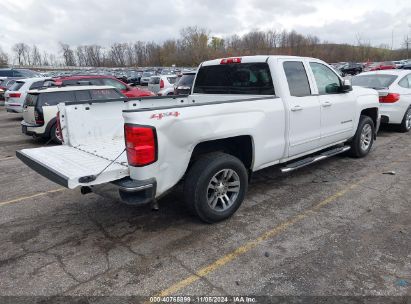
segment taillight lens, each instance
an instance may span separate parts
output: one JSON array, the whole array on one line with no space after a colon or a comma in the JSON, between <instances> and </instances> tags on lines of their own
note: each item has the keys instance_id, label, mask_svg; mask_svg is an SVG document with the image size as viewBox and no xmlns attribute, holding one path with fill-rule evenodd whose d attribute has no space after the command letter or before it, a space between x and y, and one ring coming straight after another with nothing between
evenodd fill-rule
<instances>
[{"instance_id":1,"label":"taillight lens","mask_svg":"<svg viewBox=\"0 0 411 304\"><path fill-rule=\"evenodd\" d=\"M9 96L11 98L20 98L21 97L21 93L10 93Z\"/></svg>"},{"instance_id":2,"label":"taillight lens","mask_svg":"<svg viewBox=\"0 0 411 304\"><path fill-rule=\"evenodd\" d=\"M400 98L400 94L396 93L389 93L385 96L379 96L379 102L382 103L393 103L397 102Z\"/></svg>"},{"instance_id":3,"label":"taillight lens","mask_svg":"<svg viewBox=\"0 0 411 304\"><path fill-rule=\"evenodd\" d=\"M154 128L148 127L144 127L136 125L130 125L126 124L124 127L126 149L128 161L129 165L139 167L148 165L155 162L157 159L157 146L156 133Z\"/></svg>"},{"instance_id":4,"label":"taillight lens","mask_svg":"<svg viewBox=\"0 0 411 304\"><path fill-rule=\"evenodd\" d=\"M61 127L60 118L60 113L58 110L56 120L56 136L63 144L64 140L63 135Z\"/></svg>"},{"instance_id":5,"label":"taillight lens","mask_svg":"<svg viewBox=\"0 0 411 304\"><path fill-rule=\"evenodd\" d=\"M242 59L241 57L237 57L235 58L227 58L221 59L220 64L228 64L237 63L241 63Z\"/></svg>"},{"instance_id":6,"label":"taillight lens","mask_svg":"<svg viewBox=\"0 0 411 304\"><path fill-rule=\"evenodd\" d=\"M34 111L35 121L37 125L43 125L44 123L44 118L42 113L40 113L36 108Z\"/></svg>"},{"instance_id":7,"label":"taillight lens","mask_svg":"<svg viewBox=\"0 0 411 304\"><path fill-rule=\"evenodd\" d=\"M164 82L161 78L160 83L160 88L164 88Z\"/></svg>"}]
</instances>

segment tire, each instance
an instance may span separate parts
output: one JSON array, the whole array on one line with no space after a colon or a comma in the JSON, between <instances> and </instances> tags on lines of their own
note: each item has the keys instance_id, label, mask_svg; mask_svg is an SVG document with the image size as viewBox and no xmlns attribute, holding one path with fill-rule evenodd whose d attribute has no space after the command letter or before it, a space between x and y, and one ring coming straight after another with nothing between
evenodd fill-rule
<instances>
[{"instance_id":1,"label":"tire","mask_svg":"<svg viewBox=\"0 0 411 304\"><path fill-rule=\"evenodd\" d=\"M409 132L411 129L411 106L410 106L405 113L402 121L399 127L399 131L405 133L405 132Z\"/></svg>"},{"instance_id":2,"label":"tire","mask_svg":"<svg viewBox=\"0 0 411 304\"><path fill-rule=\"evenodd\" d=\"M375 128L373 120L368 116L361 115L357 130L354 137L351 142L351 148L348 152L349 155L356 158L361 158L366 156L370 151L372 147L374 140Z\"/></svg>"},{"instance_id":3,"label":"tire","mask_svg":"<svg viewBox=\"0 0 411 304\"><path fill-rule=\"evenodd\" d=\"M209 153L196 160L189 170L185 178L184 189L184 197L187 205L191 212L197 216L203 221L209 223L213 223L221 221L228 218L234 214L243 202L248 185L248 175L243 163L237 158L231 155L223 153Z\"/></svg>"},{"instance_id":4,"label":"tire","mask_svg":"<svg viewBox=\"0 0 411 304\"><path fill-rule=\"evenodd\" d=\"M62 145L62 142L58 137L56 133L57 129L57 125L55 124L51 127L50 132L50 137L53 143Z\"/></svg>"}]
</instances>

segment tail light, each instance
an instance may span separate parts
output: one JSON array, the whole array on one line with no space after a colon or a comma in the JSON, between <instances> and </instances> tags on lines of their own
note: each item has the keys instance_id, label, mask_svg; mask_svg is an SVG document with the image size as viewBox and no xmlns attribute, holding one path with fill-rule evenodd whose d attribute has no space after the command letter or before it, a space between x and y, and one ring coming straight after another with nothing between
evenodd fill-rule
<instances>
[{"instance_id":1,"label":"tail light","mask_svg":"<svg viewBox=\"0 0 411 304\"><path fill-rule=\"evenodd\" d=\"M161 78L160 83L160 88L164 88L164 82Z\"/></svg>"},{"instance_id":2,"label":"tail light","mask_svg":"<svg viewBox=\"0 0 411 304\"><path fill-rule=\"evenodd\" d=\"M63 134L62 132L60 120L60 113L58 110L56 120L56 136L63 144L64 142Z\"/></svg>"},{"instance_id":3,"label":"tail light","mask_svg":"<svg viewBox=\"0 0 411 304\"><path fill-rule=\"evenodd\" d=\"M400 94L396 93L388 93L387 95L383 96L379 96L379 102L382 103L393 103L397 102L400 98Z\"/></svg>"},{"instance_id":4,"label":"tail light","mask_svg":"<svg viewBox=\"0 0 411 304\"><path fill-rule=\"evenodd\" d=\"M20 98L21 97L21 93L10 93L9 96L11 98Z\"/></svg>"},{"instance_id":5,"label":"tail light","mask_svg":"<svg viewBox=\"0 0 411 304\"><path fill-rule=\"evenodd\" d=\"M157 142L155 129L150 127L141 127L143 126L125 124L124 128L125 136L125 140L127 156L129 165L139 167L148 165L155 162L157 159Z\"/></svg>"},{"instance_id":6,"label":"tail light","mask_svg":"<svg viewBox=\"0 0 411 304\"><path fill-rule=\"evenodd\" d=\"M237 58L232 57L234 58L227 58L221 59L220 64L228 64L237 63L241 63L242 59L241 57L235 57Z\"/></svg>"},{"instance_id":7,"label":"tail light","mask_svg":"<svg viewBox=\"0 0 411 304\"><path fill-rule=\"evenodd\" d=\"M40 113L35 107L34 111L35 123L38 125L42 125L44 124L44 120L43 113Z\"/></svg>"}]
</instances>

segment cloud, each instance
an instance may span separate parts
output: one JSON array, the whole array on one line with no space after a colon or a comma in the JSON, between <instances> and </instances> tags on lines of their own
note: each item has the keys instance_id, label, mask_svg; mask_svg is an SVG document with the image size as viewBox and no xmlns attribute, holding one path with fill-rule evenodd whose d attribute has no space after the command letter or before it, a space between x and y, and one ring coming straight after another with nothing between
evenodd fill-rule
<instances>
[{"instance_id":1,"label":"cloud","mask_svg":"<svg viewBox=\"0 0 411 304\"><path fill-rule=\"evenodd\" d=\"M181 28L195 25L206 28L213 34L223 36L245 33L254 29L294 29L301 33L317 35L321 39L333 42L355 42L356 33L373 44L391 43L391 34L394 29L395 47L399 47L408 30L410 7L407 0L393 0L389 6L382 0L365 0L361 1L347 0L343 3L338 0L316 0L312 1L284 0L204 0L200 1L186 0L162 0L138 1L116 0L67 0L63 1L47 0L2 0L0 4L0 18L1 22L0 43L3 49L10 51L13 44L19 42L38 45L43 50L58 52L58 41L66 42L71 45L96 44L107 46L114 42L150 41L161 42L167 39L178 37Z\"/></svg>"}]
</instances>

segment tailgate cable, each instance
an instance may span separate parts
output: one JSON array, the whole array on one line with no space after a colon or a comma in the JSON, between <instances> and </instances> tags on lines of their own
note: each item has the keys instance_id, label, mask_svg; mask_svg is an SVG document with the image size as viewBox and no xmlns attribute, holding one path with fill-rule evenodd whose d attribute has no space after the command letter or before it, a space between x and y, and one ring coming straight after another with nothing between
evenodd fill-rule
<instances>
[{"instance_id":1,"label":"tailgate cable","mask_svg":"<svg viewBox=\"0 0 411 304\"><path fill-rule=\"evenodd\" d=\"M78 181L80 183L89 183L94 181L110 166L126 151L126 148L124 148L124 150L113 160L102 170L97 174L95 175L84 176L79 178Z\"/></svg>"}]
</instances>

